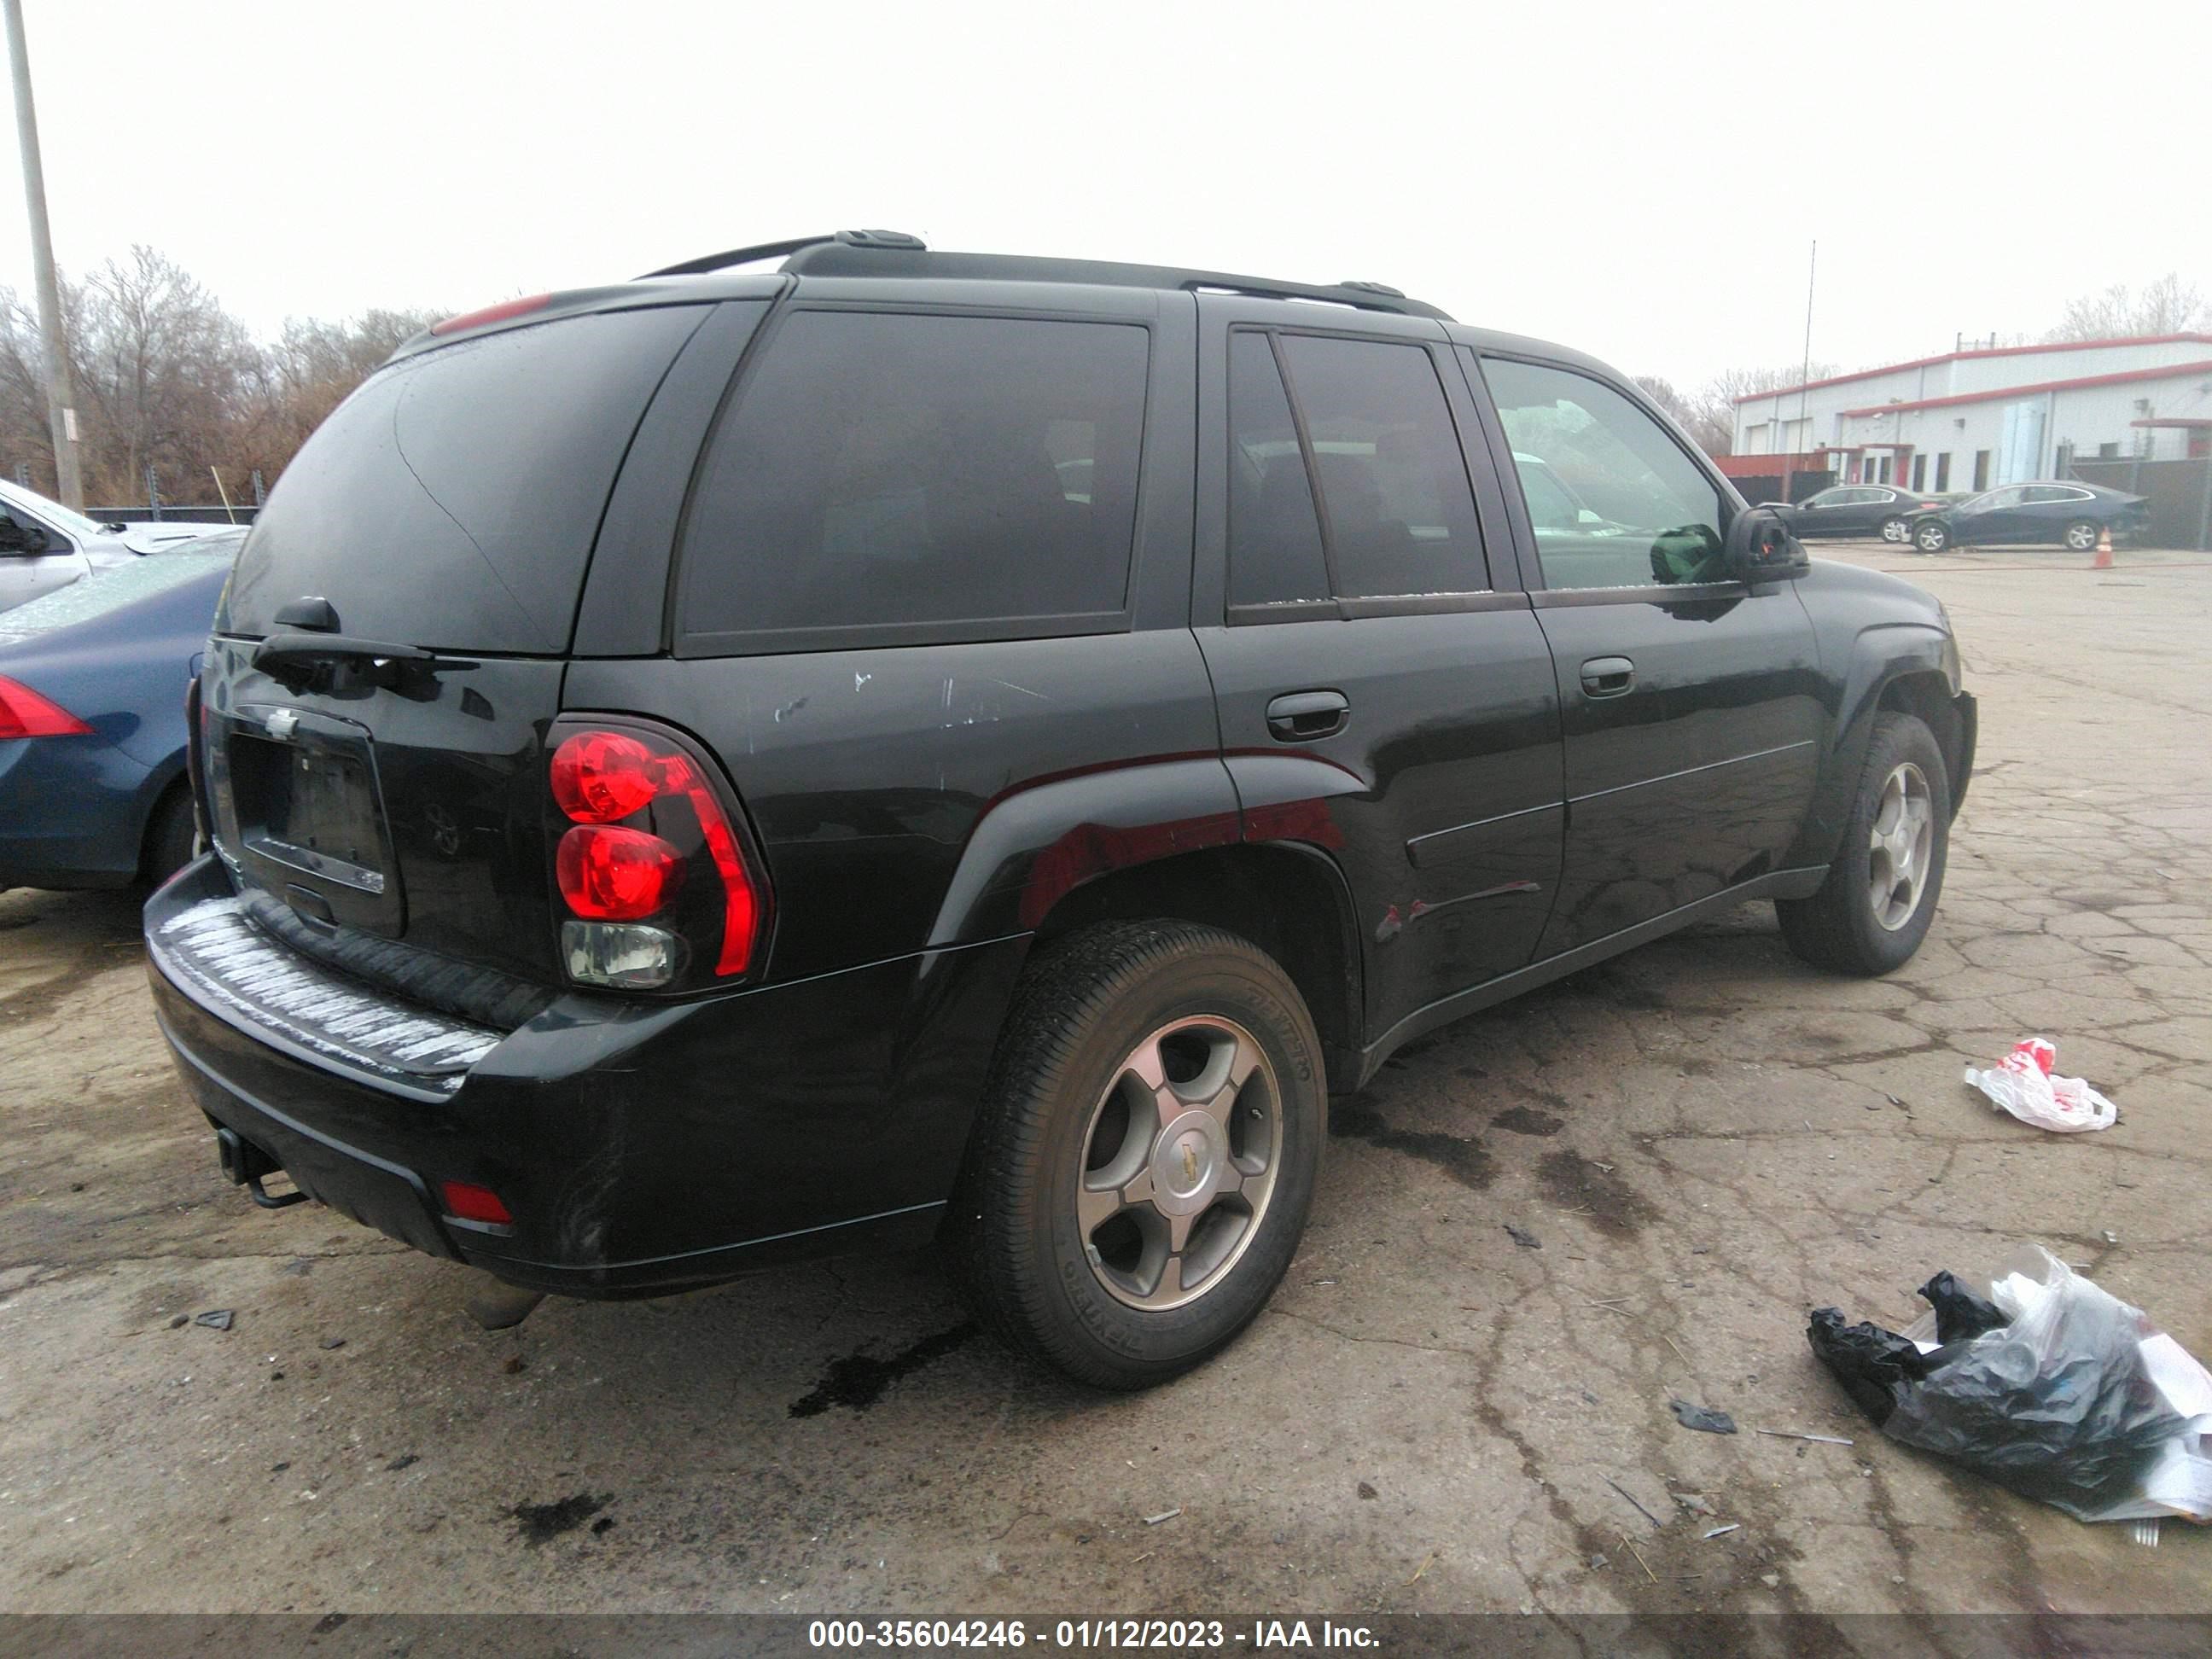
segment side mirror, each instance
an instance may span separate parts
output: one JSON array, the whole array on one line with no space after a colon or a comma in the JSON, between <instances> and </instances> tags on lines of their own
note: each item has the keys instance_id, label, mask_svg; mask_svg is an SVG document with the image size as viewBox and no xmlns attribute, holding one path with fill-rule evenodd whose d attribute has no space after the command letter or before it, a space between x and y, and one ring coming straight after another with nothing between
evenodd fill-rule
<instances>
[{"instance_id":1,"label":"side mirror","mask_svg":"<svg viewBox=\"0 0 2212 1659\"><path fill-rule=\"evenodd\" d=\"M1733 578L1751 583L1792 580L1809 572L1809 559L1783 520L1771 508L1754 507L1737 514L1729 526L1725 544L1728 572Z\"/></svg>"}]
</instances>

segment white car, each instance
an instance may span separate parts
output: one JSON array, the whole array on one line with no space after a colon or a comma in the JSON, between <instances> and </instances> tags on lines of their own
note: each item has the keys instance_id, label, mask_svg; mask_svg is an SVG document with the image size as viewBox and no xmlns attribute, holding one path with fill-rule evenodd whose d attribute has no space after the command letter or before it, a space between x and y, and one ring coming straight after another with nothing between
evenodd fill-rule
<instances>
[{"instance_id":1,"label":"white car","mask_svg":"<svg viewBox=\"0 0 2212 1659\"><path fill-rule=\"evenodd\" d=\"M17 484L0 479L0 612L75 581L94 570L126 563L145 554L210 534L212 527L207 524L172 520L104 525Z\"/></svg>"}]
</instances>

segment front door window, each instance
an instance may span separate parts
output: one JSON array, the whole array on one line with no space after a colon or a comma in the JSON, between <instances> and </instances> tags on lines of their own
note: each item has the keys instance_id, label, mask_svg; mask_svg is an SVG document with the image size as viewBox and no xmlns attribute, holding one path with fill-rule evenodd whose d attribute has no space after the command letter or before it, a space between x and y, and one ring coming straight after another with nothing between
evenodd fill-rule
<instances>
[{"instance_id":1,"label":"front door window","mask_svg":"<svg viewBox=\"0 0 2212 1659\"><path fill-rule=\"evenodd\" d=\"M1727 510L1719 492L1657 422L1624 394L1595 378L1564 369L1498 358L1486 358L1482 369L1499 410L1531 520L1545 586L1551 589L1626 588L1721 580Z\"/></svg>"}]
</instances>

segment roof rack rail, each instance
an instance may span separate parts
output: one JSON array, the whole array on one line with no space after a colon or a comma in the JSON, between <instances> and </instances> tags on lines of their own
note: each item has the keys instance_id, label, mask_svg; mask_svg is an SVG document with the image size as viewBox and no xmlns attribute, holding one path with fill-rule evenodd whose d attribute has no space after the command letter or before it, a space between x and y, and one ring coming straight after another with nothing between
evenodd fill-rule
<instances>
[{"instance_id":1,"label":"roof rack rail","mask_svg":"<svg viewBox=\"0 0 2212 1659\"><path fill-rule=\"evenodd\" d=\"M1060 283L1190 291L1217 291L1268 298L1302 300L1450 321L1448 313L1382 283L1365 282L1310 284L1194 269L1030 256L931 252L921 246L851 242L842 237L813 241L794 251L782 269L794 274Z\"/></svg>"},{"instance_id":2,"label":"roof rack rail","mask_svg":"<svg viewBox=\"0 0 2212 1659\"><path fill-rule=\"evenodd\" d=\"M907 233L884 230L847 230L742 247L702 256L643 274L640 280L653 277L704 274L732 266L775 258L786 258L807 248L823 244L839 244L854 247L927 251L921 240Z\"/></svg>"},{"instance_id":3,"label":"roof rack rail","mask_svg":"<svg viewBox=\"0 0 2212 1659\"><path fill-rule=\"evenodd\" d=\"M793 274L1057 283L1227 293L1267 298L1307 301L1451 321L1449 313L1384 283L1364 281L1310 284L1193 269L1027 256L931 252L921 238L900 231L852 230L794 239L707 255L648 273L648 276L696 275L781 256L783 271Z\"/></svg>"}]
</instances>

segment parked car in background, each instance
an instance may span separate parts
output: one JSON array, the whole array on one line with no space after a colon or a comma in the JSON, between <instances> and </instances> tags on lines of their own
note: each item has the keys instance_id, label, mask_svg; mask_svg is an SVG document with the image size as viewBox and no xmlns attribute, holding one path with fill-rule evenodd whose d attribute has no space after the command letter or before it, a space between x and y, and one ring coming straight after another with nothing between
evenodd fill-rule
<instances>
[{"instance_id":1,"label":"parked car in background","mask_svg":"<svg viewBox=\"0 0 2212 1659\"><path fill-rule=\"evenodd\" d=\"M2056 479L2002 486L1914 520L1911 541L1922 553L1936 554L1953 545L2063 545L2078 553L2092 550L2104 531L2118 538L2141 530L2148 521L2147 498L2096 486Z\"/></svg>"},{"instance_id":2,"label":"parked car in background","mask_svg":"<svg viewBox=\"0 0 2212 1659\"><path fill-rule=\"evenodd\" d=\"M20 485L0 479L0 613L77 580L94 571L125 564L143 555L208 536L213 528L243 535L244 528L180 521L135 521L118 524L102 524Z\"/></svg>"},{"instance_id":3,"label":"parked car in background","mask_svg":"<svg viewBox=\"0 0 2212 1659\"><path fill-rule=\"evenodd\" d=\"M1800 539L1881 537L1883 540L1903 544L1916 518L1942 508L1942 498L1887 484L1847 484L1832 485L1796 504L1769 503Z\"/></svg>"},{"instance_id":4,"label":"parked car in background","mask_svg":"<svg viewBox=\"0 0 2212 1659\"><path fill-rule=\"evenodd\" d=\"M1358 1091L1401 1047L1456 1018L1753 898L1775 901L1787 944L1830 969L1879 975L1911 958L1936 915L1952 817L1969 783L1977 718L1942 607L1893 575L1808 558L1626 378L1580 353L1468 326L1376 284L1316 287L1200 270L954 253L875 232L711 256L627 284L501 305L410 340L329 416L289 467L240 556L199 676L195 763L212 848L150 898L145 931L160 1023L230 1177L269 1206L307 1198L532 1292L655 1296L798 1256L943 1239L974 1305L1015 1346L1093 1384L1158 1383L1214 1353L1256 1315L1296 1252L1325 1148L1328 1096ZM726 271L769 251L792 255L780 273Z\"/></svg>"},{"instance_id":5,"label":"parked car in background","mask_svg":"<svg viewBox=\"0 0 2212 1659\"><path fill-rule=\"evenodd\" d=\"M0 616L0 887L86 888L158 882L189 860L194 842L193 814L185 775L185 693L200 660L221 592L245 529L200 527L201 537L106 569Z\"/></svg>"}]
</instances>

